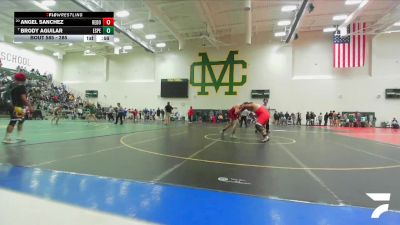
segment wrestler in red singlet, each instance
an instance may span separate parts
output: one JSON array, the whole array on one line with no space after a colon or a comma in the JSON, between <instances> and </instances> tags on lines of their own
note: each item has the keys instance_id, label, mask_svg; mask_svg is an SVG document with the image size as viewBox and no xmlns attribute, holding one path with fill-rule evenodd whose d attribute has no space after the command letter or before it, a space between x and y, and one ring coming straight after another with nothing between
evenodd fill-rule
<instances>
[{"instance_id":1,"label":"wrestler in red singlet","mask_svg":"<svg viewBox=\"0 0 400 225\"><path fill-rule=\"evenodd\" d=\"M256 117L257 115L257 119L256 123L260 123L258 124L265 126L268 121L269 121L270 115L268 111L262 106L261 106L255 111Z\"/></svg>"},{"instance_id":2,"label":"wrestler in red singlet","mask_svg":"<svg viewBox=\"0 0 400 225\"><path fill-rule=\"evenodd\" d=\"M270 115L267 109L265 109L262 105L250 102L245 102L240 106L240 110L242 111L246 109L255 113L257 117L256 126L256 130L262 134L263 138L261 141L264 142L268 141L269 139L268 133L265 127L265 126L268 122L270 117Z\"/></svg>"},{"instance_id":3,"label":"wrestler in red singlet","mask_svg":"<svg viewBox=\"0 0 400 225\"><path fill-rule=\"evenodd\" d=\"M229 123L225 126L221 132L222 136L226 130L232 127L232 131L231 136L232 138L236 138L235 133L237 122L237 121L239 117L240 105L234 105L228 112Z\"/></svg>"}]
</instances>

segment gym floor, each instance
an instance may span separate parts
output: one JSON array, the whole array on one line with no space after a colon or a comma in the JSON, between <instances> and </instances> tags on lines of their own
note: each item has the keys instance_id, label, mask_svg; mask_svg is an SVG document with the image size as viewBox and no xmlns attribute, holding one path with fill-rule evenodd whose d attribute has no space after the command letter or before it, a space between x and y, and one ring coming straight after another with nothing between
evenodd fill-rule
<instances>
[{"instance_id":1,"label":"gym floor","mask_svg":"<svg viewBox=\"0 0 400 225\"><path fill-rule=\"evenodd\" d=\"M355 224L359 222L366 224L398 224L400 220L400 146L400 131L391 129L365 128L286 127L271 126L271 140L267 143L260 143L253 127L236 129L236 138L231 138L229 131L223 137L219 133L223 125L174 123L167 127L158 122L118 125L110 123L92 123L68 121L61 121L59 126L50 125L48 121L27 121L25 131L27 142L0 146L0 187L72 204L162 224L276 224L277 216L284 221L297 221L292 224L325 224ZM371 220L370 213L380 204L370 199L365 193L391 193L389 212L382 215L379 220ZM174 220L170 214L179 212L181 218L190 217L190 221ZM1 120L1 126L4 130L8 121ZM150 210L149 205L159 205Z\"/></svg>"}]
</instances>

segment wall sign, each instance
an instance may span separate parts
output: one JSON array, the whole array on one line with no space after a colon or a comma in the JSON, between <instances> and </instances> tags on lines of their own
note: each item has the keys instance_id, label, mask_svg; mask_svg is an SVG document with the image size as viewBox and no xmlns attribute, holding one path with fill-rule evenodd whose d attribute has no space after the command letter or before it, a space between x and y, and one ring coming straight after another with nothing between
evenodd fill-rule
<instances>
[{"instance_id":1,"label":"wall sign","mask_svg":"<svg viewBox=\"0 0 400 225\"><path fill-rule=\"evenodd\" d=\"M400 99L400 89L386 89L385 91L385 95L386 99Z\"/></svg>"},{"instance_id":2,"label":"wall sign","mask_svg":"<svg viewBox=\"0 0 400 225\"><path fill-rule=\"evenodd\" d=\"M238 91L234 91L234 87L242 86L246 83L247 79L247 75L241 75L241 81L235 81L235 65L241 65L242 69L247 69L247 62L243 60L235 60L235 55L238 54L238 51L230 51L225 61L210 61L207 53L199 53L199 55L203 60L199 62L195 62L191 65L190 72L190 84L195 87L200 87L200 92L197 92L198 95L207 95L210 93L206 89L206 87L214 87L217 93L220 87L227 87L228 91L225 91L225 95L236 95ZM217 78L213 70L213 66L223 66L221 72ZM201 74L195 74L195 67L201 67ZM228 74L228 79L224 83L224 78L227 72ZM210 78L212 82L207 82L207 74Z\"/></svg>"},{"instance_id":3,"label":"wall sign","mask_svg":"<svg viewBox=\"0 0 400 225\"><path fill-rule=\"evenodd\" d=\"M98 96L98 90L86 90L85 93L85 97L88 98L97 98Z\"/></svg>"},{"instance_id":4,"label":"wall sign","mask_svg":"<svg viewBox=\"0 0 400 225\"><path fill-rule=\"evenodd\" d=\"M251 93L251 98L258 98L265 99L269 99L270 95L270 91L269 89L267 90L252 90Z\"/></svg>"},{"instance_id":5,"label":"wall sign","mask_svg":"<svg viewBox=\"0 0 400 225\"><path fill-rule=\"evenodd\" d=\"M32 69L39 70L40 73L50 73L54 75L56 74L58 67L56 58L50 56L31 51L18 46L0 42L0 58L2 62L3 66L2 67L10 69L15 70L18 66L26 68L28 71Z\"/></svg>"}]
</instances>

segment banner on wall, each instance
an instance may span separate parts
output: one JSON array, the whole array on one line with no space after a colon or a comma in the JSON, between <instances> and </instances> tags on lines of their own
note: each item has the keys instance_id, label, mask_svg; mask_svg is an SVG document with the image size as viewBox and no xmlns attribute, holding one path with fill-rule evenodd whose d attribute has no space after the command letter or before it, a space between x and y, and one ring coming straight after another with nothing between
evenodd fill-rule
<instances>
[{"instance_id":1,"label":"banner on wall","mask_svg":"<svg viewBox=\"0 0 400 225\"><path fill-rule=\"evenodd\" d=\"M4 43L0 43L0 58L2 62L2 67L10 69L15 69L19 66L24 67L28 70L35 69L39 70L40 73L49 73L54 75L57 70L57 64L56 59L46 55L41 54L28 50Z\"/></svg>"},{"instance_id":2,"label":"banner on wall","mask_svg":"<svg viewBox=\"0 0 400 225\"><path fill-rule=\"evenodd\" d=\"M209 95L209 88L214 88L216 92L222 87L226 87L225 95L237 95L237 91L235 91L235 87L243 86L247 80L247 75L241 75L234 69L237 67L241 67L240 69L247 69L247 62L243 60L235 60L235 55L237 55L239 51L230 51L225 61L210 61L207 53L199 53L200 58L201 56L201 61L192 63L190 70L190 82L191 86L200 88L200 91L196 93L199 95ZM217 70L218 70L221 69L219 75ZM215 75L218 73L218 77Z\"/></svg>"}]
</instances>

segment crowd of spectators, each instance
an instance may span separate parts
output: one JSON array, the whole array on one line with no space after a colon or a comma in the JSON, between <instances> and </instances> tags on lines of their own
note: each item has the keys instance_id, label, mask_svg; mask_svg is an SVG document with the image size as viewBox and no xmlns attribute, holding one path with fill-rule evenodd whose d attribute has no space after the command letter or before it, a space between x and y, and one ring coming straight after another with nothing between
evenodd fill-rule
<instances>
[{"instance_id":1,"label":"crowd of spectators","mask_svg":"<svg viewBox=\"0 0 400 225\"><path fill-rule=\"evenodd\" d=\"M85 110L86 110L94 105L87 101L83 100L81 96L77 96L67 89L64 84L57 84L54 80L53 82L52 74L42 74L37 70L32 69L28 71L25 67L18 67L14 70L3 68L0 69L1 95L1 110L3 114L7 114L10 103L10 92L14 86L13 75L18 72L23 73L27 76L27 80L26 87L29 99L34 108L34 111L26 115L28 119L44 119L47 115L51 114L56 107L63 107L63 115L75 119L79 116L83 118Z\"/></svg>"},{"instance_id":2,"label":"crowd of spectators","mask_svg":"<svg viewBox=\"0 0 400 225\"><path fill-rule=\"evenodd\" d=\"M95 105L68 90L64 84L58 84L54 82L51 74L42 74L37 70L32 69L28 71L25 67L19 67L15 70L0 68L1 100L1 106L3 113L7 112L6 107L9 103L10 95L10 91L13 86L13 75L17 72L21 72L27 75L28 79L26 86L28 93L29 99L35 110L27 117L34 119L43 119L48 115L52 114L55 107L62 107L62 114L65 118L76 119L85 119L90 112L94 112L94 116L98 119L102 119L110 121L114 121L120 112L124 120L128 119L134 122L141 120L147 121L154 120L160 120L164 121L167 113L164 107L139 109L133 108L123 108L120 106L101 107L99 103ZM306 113L305 118L305 126L316 126L351 127L375 127L377 118L374 115L357 112L349 113L342 113L332 110L329 112L316 114L311 111ZM191 108L189 116L191 121L208 122L217 123L226 122L228 117L226 110L194 110ZM275 112L271 117L273 124L281 126L295 125L302 125L302 116L300 112L292 113ZM256 118L253 112L249 112L241 116L241 123L249 124L254 123ZM391 122L383 122L380 127L386 127L399 128L399 123L395 117ZM185 116L181 116L179 112L174 112L170 114L171 120L185 120Z\"/></svg>"},{"instance_id":3,"label":"crowd of spectators","mask_svg":"<svg viewBox=\"0 0 400 225\"><path fill-rule=\"evenodd\" d=\"M367 113L353 112L347 112L343 113L334 111L336 110L332 110L323 114L321 111L318 115L311 111L307 112L305 118L306 119L305 126L321 126L344 127L376 127L376 123L377 119L374 114ZM294 126L298 125L302 125L302 118L301 113L275 112L271 117L273 118L272 123L279 126L286 126L290 125ZM395 117L391 122L382 122L381 127L399 129L399 123Z\"/></svg>"}]
</instances>

